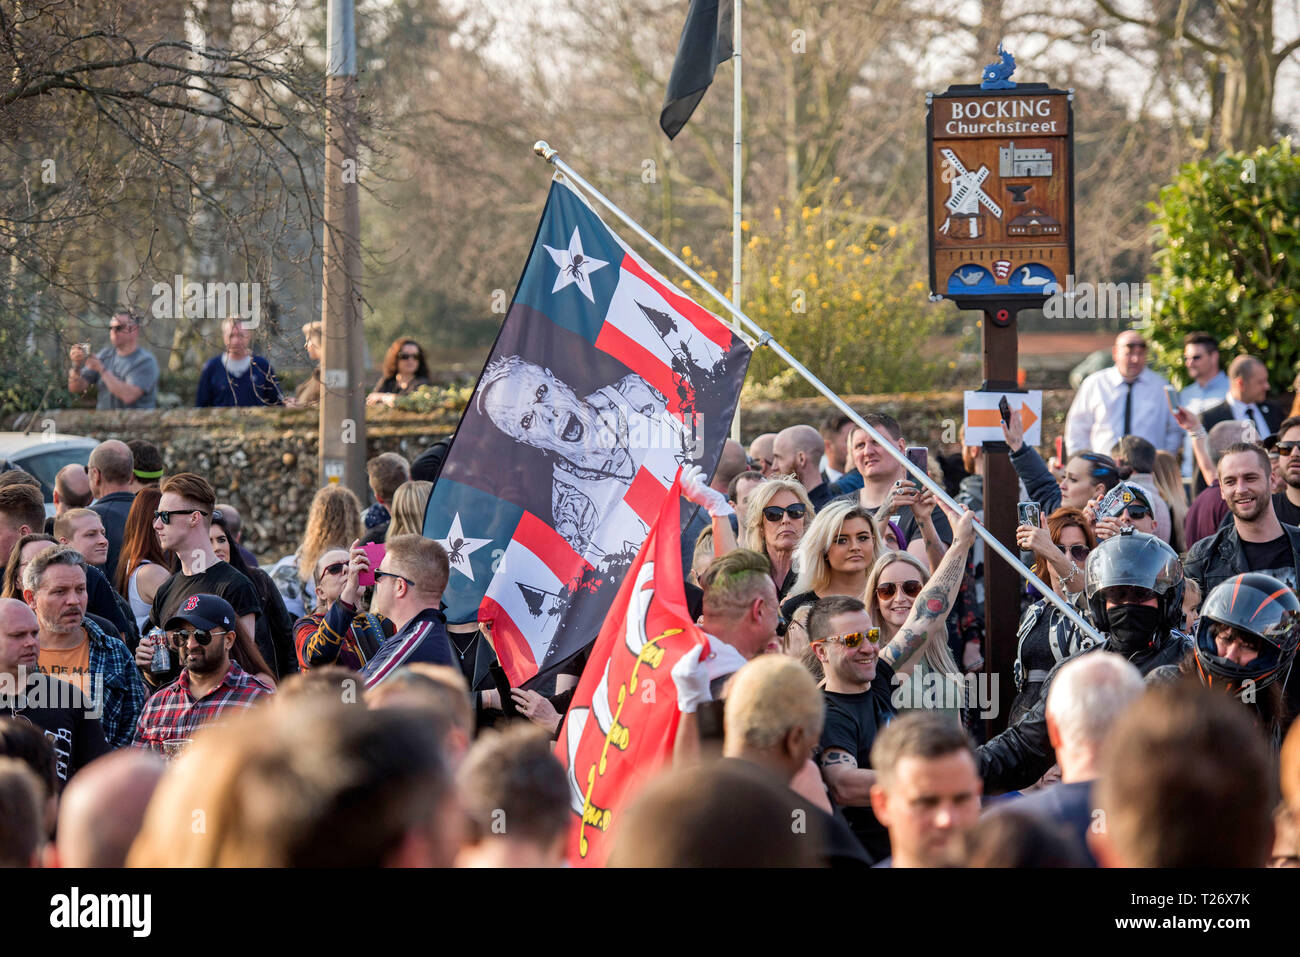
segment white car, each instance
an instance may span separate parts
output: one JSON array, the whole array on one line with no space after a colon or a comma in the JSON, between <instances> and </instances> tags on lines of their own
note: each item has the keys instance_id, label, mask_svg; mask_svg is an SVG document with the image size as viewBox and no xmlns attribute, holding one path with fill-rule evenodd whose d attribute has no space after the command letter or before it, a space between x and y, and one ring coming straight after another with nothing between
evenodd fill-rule
<instances>
[{"instance_id":1,"label":"white car","mask_svg":"<svg viewBox=\"0 0 1300 957\"><path fill-rule=\"evenodd\" d=\"M54 515L53 492L56 473L67 464L86 464L92 451L100 441L90 437L33 431L26 434L19 432L0 432L0 472L16 468L26 471L39 481L46 506L47 518Z\"/></svg>"}]
</instances>

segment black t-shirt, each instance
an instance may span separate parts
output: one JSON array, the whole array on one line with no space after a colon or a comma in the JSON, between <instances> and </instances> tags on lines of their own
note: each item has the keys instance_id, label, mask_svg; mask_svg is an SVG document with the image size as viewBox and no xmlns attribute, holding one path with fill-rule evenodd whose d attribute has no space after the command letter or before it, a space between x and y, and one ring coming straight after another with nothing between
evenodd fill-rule
<instances>
[{"instance_id":1,"label":"black t-shirt","mask_svg":"<svg viewBox=\"0 0 1300 957\"><path fill-rule=\"evenodd\" d=\"M833 748L843 750L855 758L859 768L868 768L870 764L870 750L877 732L896 714L891 698L895 671L885 660L878 660L876 674L869 690L854 695L823 691L826 703L825 723L819 745L819 753ZM890 855L888 832L877 820L870 807L843 807L844 818L873 860L880 860Z\"/></svg>"},{"instance_id":2,"label":"black t-shirt","mask_svg":"<svg viewBox=\"0 0 1300 957\"><path fill-rule=\"evenodd\" d=\"M1297 580L1293 554L1290 545L1289 537L1285 533L1272 541L1263 543L1254 543L1242 540L1241 544L1244 551L1248 568L1252 571L1268 575L1279 580L1293 589L1297 587Z\"/></svg>"},{"instance_id":3,"label":"black t-shirt","mask_svg":"<svg viewBox=\"0 0 1300 957\"><path fill-rule=\"evenodd\" d=\"M54 751L60 791L70 777L87 764L111 750L105 738L98 714L75 683L35 672L29 673L25 694L25 707L16 709L15 716L26 719L42 732ZM9 706L15 703L5 700L2 704Z\"/></svg>"},{"instance_id":4,"label":"black t-shirt","mask_svg":"<svg viewBox=\"0 0 1300 957\"><path fill-rule=\"evenodd\" d=\"M1275 513L1280 522L1291 525L1300 525L1300 506L1293 504L1287 496L1285 488L1272 496Z\"/></svg>"},{"instance_id":5,"label":"black t-shirt","mask_svg":"<svg viewBox=\"0 0 1300 957\"><path fill-rule=\"evenodd\" d=\"M164 627L189 596L200 594L211 594L222 598L230 604L239 618L247 614L262 615L262 610L255 589L249 579L224 561L218 561L202 572L194 575L186 575L181 571L176 572L159 587L154 597L146 630L155 626ZM171 668L164 674L149 673L155 688L177 679L180 671L177 657L173 652Z\"/></svg>"}]
</instances>

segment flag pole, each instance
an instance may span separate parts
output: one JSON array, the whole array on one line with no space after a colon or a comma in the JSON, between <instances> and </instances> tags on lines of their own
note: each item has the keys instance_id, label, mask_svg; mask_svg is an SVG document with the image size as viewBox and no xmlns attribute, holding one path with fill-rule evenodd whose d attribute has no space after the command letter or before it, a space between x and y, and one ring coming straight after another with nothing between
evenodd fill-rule
<instances>
[{"instance_id":1,"label":"flag pole","mask_svg":"<svg viewBox=\"0 0 1300 957\"><path fill-rule=\"evenodd\" d=\"M741 307L742 267L742 148L743 144L742 93L742 0L734 0L733 29L733 201L732 228L732 301L737 309ZM733 440L740 442L740 422L741 408L738 400L730 434Z\"/></svg>"},{"instance_id":2,"label":"flag pole","mask_svg":"<svg viewBox=\"0 0 1300 957\"><path fill-rule=\"evenodd\" d=\"M743 327L751 330L756 346L767 346L856 425L866 432L920 484L957 513L966 511L946 491L913 463L892 442L864 420L860 415L803 365L765 330L751 319L681 259L570 167L545 140L534 144L534 152L556 168L643 239L704 290ZM1104 637L1064 599L1021 562L1020 558L995 537L983 524L977 522L974 527L977 535L1085 634L1100 643Z\"/></svg>"}]
</instances>

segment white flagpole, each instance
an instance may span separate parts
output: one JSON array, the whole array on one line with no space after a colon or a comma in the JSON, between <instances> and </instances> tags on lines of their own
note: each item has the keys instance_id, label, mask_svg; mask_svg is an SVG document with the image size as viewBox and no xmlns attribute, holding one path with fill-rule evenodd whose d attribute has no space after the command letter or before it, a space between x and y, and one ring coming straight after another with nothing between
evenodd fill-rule
<instances>
[{"instance_id":1,"label":"white flagpole","mask_svg":"<svg viewBox=\"0 0 1300 957\"><path fill-rule=\"evenodd\" d=\"M534 152L551 164L659 252L706 292L742 326L751 330L758 346L767 346L860 428L865 431L921 485L959 514L967 510L948 495L945 490L914 464L887 438L870 425L852 408L815 376L766 331L745 314L681 259L570 167L546 141L538 141L534 146ZM1104 637L1066 601L1027 567L981 523L976 522L975 531L990 548L1006 561L1088 636L1100 643Z\"/></svg>"},{"instance_id":2,"label":"white flagpole","mask_svg":"<svg viewBox=\"0 0 1300 957\"><path fill-rule=\"evenodd\" d=\"M742 117L742 0L734 0L733 27L733 201L732 246L732 301L737 309L741 307L742 213L742 150L743 140ZM730 434L733 440L740 442L740 404L738 400Z\"/></svg>"}]
</instances>

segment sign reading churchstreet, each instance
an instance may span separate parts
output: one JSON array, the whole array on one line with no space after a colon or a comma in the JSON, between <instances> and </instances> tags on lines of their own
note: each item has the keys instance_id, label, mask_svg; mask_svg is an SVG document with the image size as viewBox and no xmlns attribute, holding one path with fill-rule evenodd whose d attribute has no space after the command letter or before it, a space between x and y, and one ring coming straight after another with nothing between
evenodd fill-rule
<instances>
[{"instance_id":1,"label":"sign reading churchstreet","mask_svg":"<svg viewBox=\"0 0 1300 957\"><path fill-rule=\"evenodd\" d=\"M1002 60L986 68L982 85L954 85L942 94L928 96L927 130L931 293L955 300L961 308L977 308L995 301L1036 304L1065 285L1073 270L1073 122L1070 93L1051 89L1043 83L1017 84L1009 80L1015 61L1001 50Z\"/></svg>"}]
</instances>

